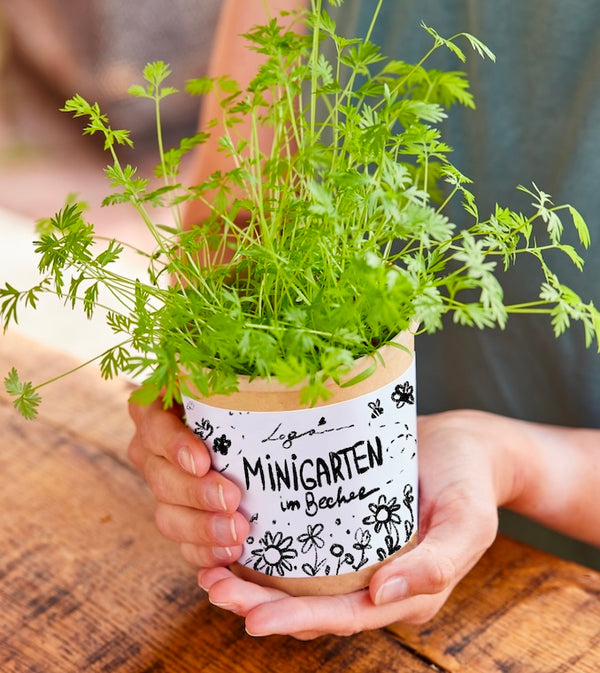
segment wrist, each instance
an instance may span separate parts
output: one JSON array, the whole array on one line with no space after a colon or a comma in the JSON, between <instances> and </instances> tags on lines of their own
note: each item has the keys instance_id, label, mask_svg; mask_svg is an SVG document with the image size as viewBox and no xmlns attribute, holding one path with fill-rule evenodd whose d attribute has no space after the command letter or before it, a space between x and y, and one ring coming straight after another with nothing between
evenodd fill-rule
<instances>
[{"instance_id":1,"label":"wrist","mask_svg":"<svg viewBox=\"0 0 600 673\"><path fill-rule=\"evenodd\" d=\"M524 445L529 443L519 421L483 411L467 409L460 409L441 413L430 417L440 429L445 437L454 435L461 444L468 446L473 460L484 459L495 498L495 504L500 507L511 507L511 503L517 503L528 488L528 482L535 477L531 476L532 466L527 458L534 452Z\"/></svg>"},{"instance_id":2,"label":"wrist","mask_svg":"<svg viewBox=\"0 0 600 673\"><path fill-rule=\"evenodd\" d=\"M496 506L510 509L554 529L593 544L600 544L600 530L598 508L594 506L600 481L600 431L596 429L566 428L513 419L481 411L467 410L456 410L424 418L423 429L440 449L451 442L463 458L462 470L467 469L467 462L479 461L477 486L487 491L492 490ZM430 465L427 469L435 469L435 465Z\"/></svg>"}]
</instances>

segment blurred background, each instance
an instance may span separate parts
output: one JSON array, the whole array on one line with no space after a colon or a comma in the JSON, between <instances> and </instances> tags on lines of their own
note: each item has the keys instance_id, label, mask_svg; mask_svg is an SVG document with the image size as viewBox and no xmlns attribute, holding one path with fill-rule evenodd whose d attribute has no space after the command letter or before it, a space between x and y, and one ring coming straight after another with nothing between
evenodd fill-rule
<instances>
[{"instance_id":1,"label":"blurred background","mask_svg":"<svg viewBox=\"0 0 600 673\"><path fill-rule=\"evenodd\" d=\"M142 248L150 246L148 234L139 224L129 206L100 207L109 190L102 168L108 163L99 138L81 135L82 121L59 111L66 99L78 92L90 102L100 102L113 127L130 129L135 146L135 158L124 151L121 158L136 165L144 175L156 164L154 113L152 103L126 94L130 85L142 82L142 70L147 61L164 60L173 68L170 84L182 90L187 79L205 74L221 1L217 0L146 0L137 3L118 0L0 0L0 285L7 281L22 289L35 283L33 245L36 220L51 216L64 205L67 195L74 194L88 204L88 218L104 236L118 235L120 239ZM19 328L26 334L80 357L91 357L112 335L96 320L89 324L50 300L41 307L44 329L40 330L40 310L30 317L23 313ZM164 101L163 118L167 144L177 142L181 134L194 133L198 121L198 101L183 94L170 97ZM141 257L129 254L122 259L125 266L142 269Z\"/></svg>"}]
</instances>

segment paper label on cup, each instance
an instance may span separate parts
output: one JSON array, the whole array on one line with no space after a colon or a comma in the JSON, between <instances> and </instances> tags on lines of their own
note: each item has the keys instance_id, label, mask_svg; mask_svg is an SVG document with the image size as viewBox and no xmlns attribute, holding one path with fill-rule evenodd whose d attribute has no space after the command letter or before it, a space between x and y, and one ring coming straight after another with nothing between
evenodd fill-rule
<instances>
[{"instance_id":1,"label":"paper label on cup","mask_svg":"<svg viewBox=\"0 0 600 673\"><path fill-rule=\"evenodd\" d=\"M281 577L304 577L344 574L383 560L403 547L415 532L417 524L417 461L415 383L415 361L400 378L373 392L351 400L316 408L270 412L229 411L189 398L184 399L188 424L209 448L214 468L239 485L244 493L240 510L250 521L251 529L238 562L260 572Z\"/></svg>"}]
</instances>

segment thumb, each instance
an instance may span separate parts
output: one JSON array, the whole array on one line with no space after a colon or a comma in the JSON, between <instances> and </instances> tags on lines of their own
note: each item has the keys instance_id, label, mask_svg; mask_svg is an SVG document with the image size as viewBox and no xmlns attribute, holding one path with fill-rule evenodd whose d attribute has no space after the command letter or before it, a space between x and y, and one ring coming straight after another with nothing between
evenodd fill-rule
<instances>
[{"instance_id":1,"label":"thumb","mask_svg":"<svg viewBox=\"0 0 600 673\"><path fill-rule=\"evenodd\" d=\"M423 594L436 594L452 589L477 562L494 540L497 532L498 518L496 509L486 512L482 511L476 514L464 507L452 516L447 511L439 521L432 523L421 542L412 550L383 566L373 577L369 587L371 598L376 605L381 605Z\"/></svg>"}]
</instances>

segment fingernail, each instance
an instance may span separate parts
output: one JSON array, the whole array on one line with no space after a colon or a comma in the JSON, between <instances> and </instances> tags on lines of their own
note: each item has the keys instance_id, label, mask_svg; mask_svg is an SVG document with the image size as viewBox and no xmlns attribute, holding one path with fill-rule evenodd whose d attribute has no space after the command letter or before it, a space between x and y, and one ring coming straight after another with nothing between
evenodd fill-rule
<instances>
[{"instance_id":1,"label":"fingernail","mask_svg":"<svg viewBox=\"0 0 600 673\"><path fill-rule=\"evenodd\" d=\"M215 516L213 519L212 528L216 541L223 542L226 544L232 540L234 543L238 541L235 523L232 517L224 516Z\"/></svg>"},{"instance_id":2,"label":"fingernail","mask_svg":"<svg viewBox=\"0 0 600 673\"><path fill-rule=\"evenodd\" d=\"M375 597L375 604L378 605L385 604L404 599L408 596L408 585L404 577L393 577L386 581L379 589Z\"/></svg>"},{"instance_id":3,"label":"fingernail","mask_svg":"<svg viewBox=\"0 0 600 673\"><path fill-rule=\"evenodd\" d=\"M179 463L183 470L196 476L196 467L191 452L186 448L181 448L178 453L178 459Z\"/></svg>"},{"instance_id":4,"label":"fingernail","mask_svg":"<svg viewBox=\"0 0 600 673\"><path fill-rule=\"evenodd\" d=\"M213 547L212 552L216 560L230 562L233 557L233 553L229 547Z\"/></svg>"},{"instance_id":5,"label":"fingernail","mask_svg":"<svg viewBox=\"0 0 600 673\"><path fill-rule=\"evenodd\" d=\"M212 586L213 582L207 581L204 580L204 578L205 570L201 569L198 574L198 584L202 589L208 593L211 586ZM210 577L210 572L209 575Z\"/></svg>"},{"instance_id":6,"label":"fingernail","mask_svg":"<svg viewBox=\"0 0 600 673\"><path fill-rule=\"evenodd\" d=\"M224 490L222 484L218 484L217 486L209 489L207 489L206 495L207 503L212 510L219 511L227 511L227 507L224 496Z\"/></svg>"}]
</instances>

